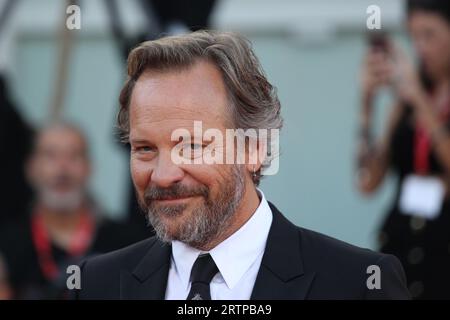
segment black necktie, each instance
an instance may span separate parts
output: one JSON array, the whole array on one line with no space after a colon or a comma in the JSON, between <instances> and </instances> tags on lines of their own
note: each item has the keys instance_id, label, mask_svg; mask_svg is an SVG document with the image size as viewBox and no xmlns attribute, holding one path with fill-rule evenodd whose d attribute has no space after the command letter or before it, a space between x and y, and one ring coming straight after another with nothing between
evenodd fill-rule
<instances>
[{"instance_id":1,"label":"black necktie","mask_svg":"<svg viewBox=\"0 0 450 320\"><path fill-rule=\"evenodd\" d=\"M210 254L204 254L198 256L192 268L190 280L191 280L191 289L187 298L187 300L211 300L210 289L210 283L212 279L219 271L215 263Z\"/></svg>"}]
</instances>

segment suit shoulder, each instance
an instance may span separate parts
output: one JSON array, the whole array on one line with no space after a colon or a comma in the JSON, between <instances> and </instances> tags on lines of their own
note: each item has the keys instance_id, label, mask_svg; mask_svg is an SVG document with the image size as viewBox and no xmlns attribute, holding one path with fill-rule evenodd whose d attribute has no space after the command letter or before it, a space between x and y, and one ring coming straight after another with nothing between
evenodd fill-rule
<instances>
[{"instance_id":1,"label":"suit shoulder","mask_svg":"<svg viewBox=\"0 0 450 320\"><path fill-rule=\"evenodd\" d=\"M151 237L123 248L109 252L104 254L96 255L92 257L88 257L83 263L83 265L89 265L89 268L109 268L128 269L136 265L138 262L149 249L155 243L156 239L155 237Z\"/></svg>"},{"instance_id":2,"label":"suit shoulder","mask_svg":"<svg viewBox=\"0 0 450 320\"><path fill-rule=\"evenodd\" d=\"M297 226L300 236L302 249L302 253L305 257L307 261L311 261L322 262L319 264L325 268L332 268L335 270L342 267L348 271L354 270L355 271L365 270L371 265L376 265L381 264L386 260L395 260L394 264L401 266L397 258L394 256L376 252L370 249L359 247L318 232L303 228Z\"/></svg>"},{"instance_id":3,"label":"suit shoulder","mask_svg":"<svg viewBox=\"0 0 450 320\"><path fill-rule=\"evenodd\" d=\"M81 289L76 292L75 299L118 299L120 296L120 279L122 270L128 270L131 272L136 265L155 243L157 238L152 237L124 248L85 259L81 265Z\"/></svg>"},{"instance_id":4,"label":"suit shoulder","mask_svg":"<svg viewBox=\"0 0 450 320\"><path fill-rule=\"evenodd\" d=\"M321 259L327 256L333 259L343 259L349 263L354 262L358 263L363 262L378 261L387 255L379 253L369 249L356 246L321 233L304 228L297 227L300 235L304 255L305 254L320 255Z\"/></svg>"},{"instance_id":5,"label":"suit shoulder","mask_svg":"<svg viewBox=\"0 0 450 320\"><path fill-rule=\"evenodd\" d=\"M372 299L409 299L409 293L406 287L406 278L401 263L395 256L376 252L369 249L361 248L323 234L303 228L298 228L301 241L302 254L304 258L304 266L306 270L316 272L317 281L322 283L323 287L328 287L331 283L333 288L329 290L331 294L335 290L334 294L342 296L342 291L338 288L346 288L345 292L349 295L343 298ZM368 290L366 279L377 269L383 282L382 290Z\"/></svg>"},{"instance_id":6,"label":"suit shoulder","mask_svg":"<svg viewBox=\"0 0 450 320\"><path fill-rule=\"evenodd\" d=\"M409 293L406 288L406 278L400 262L395 256L375 252L369 249L358 247L345 242L317 232L298 227L300 237L302 254L306 271L311 271L316 273L316 281L321 283L321 286L329 288L330 297L338 296L342 298L359 299L385 299L389 298L400 299L409 299ZM382 282L382 290L368 290L367 283L368 277L373 273L375 269L379 271ZM320 296L320 293L316 292L311 295Z\"/></svg>"}]
</instances>

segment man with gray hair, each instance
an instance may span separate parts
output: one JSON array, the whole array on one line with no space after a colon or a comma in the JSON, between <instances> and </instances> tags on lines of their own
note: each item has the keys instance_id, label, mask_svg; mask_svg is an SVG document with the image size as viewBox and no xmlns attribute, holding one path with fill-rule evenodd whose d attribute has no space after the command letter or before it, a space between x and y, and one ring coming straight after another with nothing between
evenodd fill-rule
<instances>
[{"instance_id":1,"label":"man with gray hair","mask_svg":"<svg viewBox=\"0 0 450 320\"><path fill-rule=\"evenodd\" d=\"M128 77L120 95L119 127L125 141L131 145L131 173L140 205L156 231L156 236L121 250L84 261L82 265L81 289L76 293L79 299L186 299L190 300L229 299L403 299L408 297L402 266L395 257L371 252L293 225L268 201L258 186L261 177L278 155L276 136L282 125L279 102L275 89L268 81L248 41L235 33L199 31L191 34L169 37L143 43L131 52L128 59ZM367 270L377 265L381 282L372 283Z\"/></svg>"}]
</instances>

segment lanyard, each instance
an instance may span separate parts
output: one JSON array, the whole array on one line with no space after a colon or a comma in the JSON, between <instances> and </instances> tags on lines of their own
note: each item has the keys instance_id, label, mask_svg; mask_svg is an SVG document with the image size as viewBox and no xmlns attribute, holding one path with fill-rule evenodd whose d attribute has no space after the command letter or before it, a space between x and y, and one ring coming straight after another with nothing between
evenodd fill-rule
<instances>
[{"instance_id":1,"label":"lanyard","mask_svg":"<svg viewBox=\"0 0 450 320\"><path fill-rule=\"evenodd\" d=\"M430 145L431 143L429 135L420 123L416 123L415 133L414 140L414 170L417 174L422 175L426 175L429 171L429 165ZM449 118L450 114L450 101L447 101L446 107L440 113L440 118L443 124Z\"/></svg>"},{"instance_id":2,"label":"lanyard","mask_svg":"<svg viewBox=\"0 0 450 320\"><path fill-rule=\"evenodd\" d=\"M36 213L32 217L32 236L34 245L38 256L38 260L41 270L46 278L50 280L57 278L59 274L59 270L57 264L53 258L51 242L48 232L44 224L42 214ZM89 213L85 212L81 216L80 221L73 235L67 251L71 257L79 257L85 253L91 243L94 226L94 222Z\"/></svg>"},{"instance_id":3,"label":"lanyard","mask_svg":"<svg viewBox=\"0 0 450 320\"><path fill-rule=\"evenodd\" d=\"M428 172L429 168L430 139L429 136L425 130L421 125L417 124L415 129L414 150L414 169L417 174L424 175Z\"/></svg>"}]
</instances>

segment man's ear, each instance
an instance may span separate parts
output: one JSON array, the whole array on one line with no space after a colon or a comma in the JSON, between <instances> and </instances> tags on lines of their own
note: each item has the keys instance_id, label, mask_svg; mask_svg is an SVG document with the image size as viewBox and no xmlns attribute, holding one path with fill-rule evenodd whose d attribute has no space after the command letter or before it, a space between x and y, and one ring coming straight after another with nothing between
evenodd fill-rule
<instances>
[{"instance_id":1,"label":"man's ear","mask_svg":"<svg viewBox=\"0 0 450 320\"><path fill-rule=\"evenodd\" d=\"M249 139L248 143L247 154L246 165L246 169L251 173L259 171L261 168L263 163L265 163L267 156L267 142L260 139Z\"/></svg>"}]
</instances>

